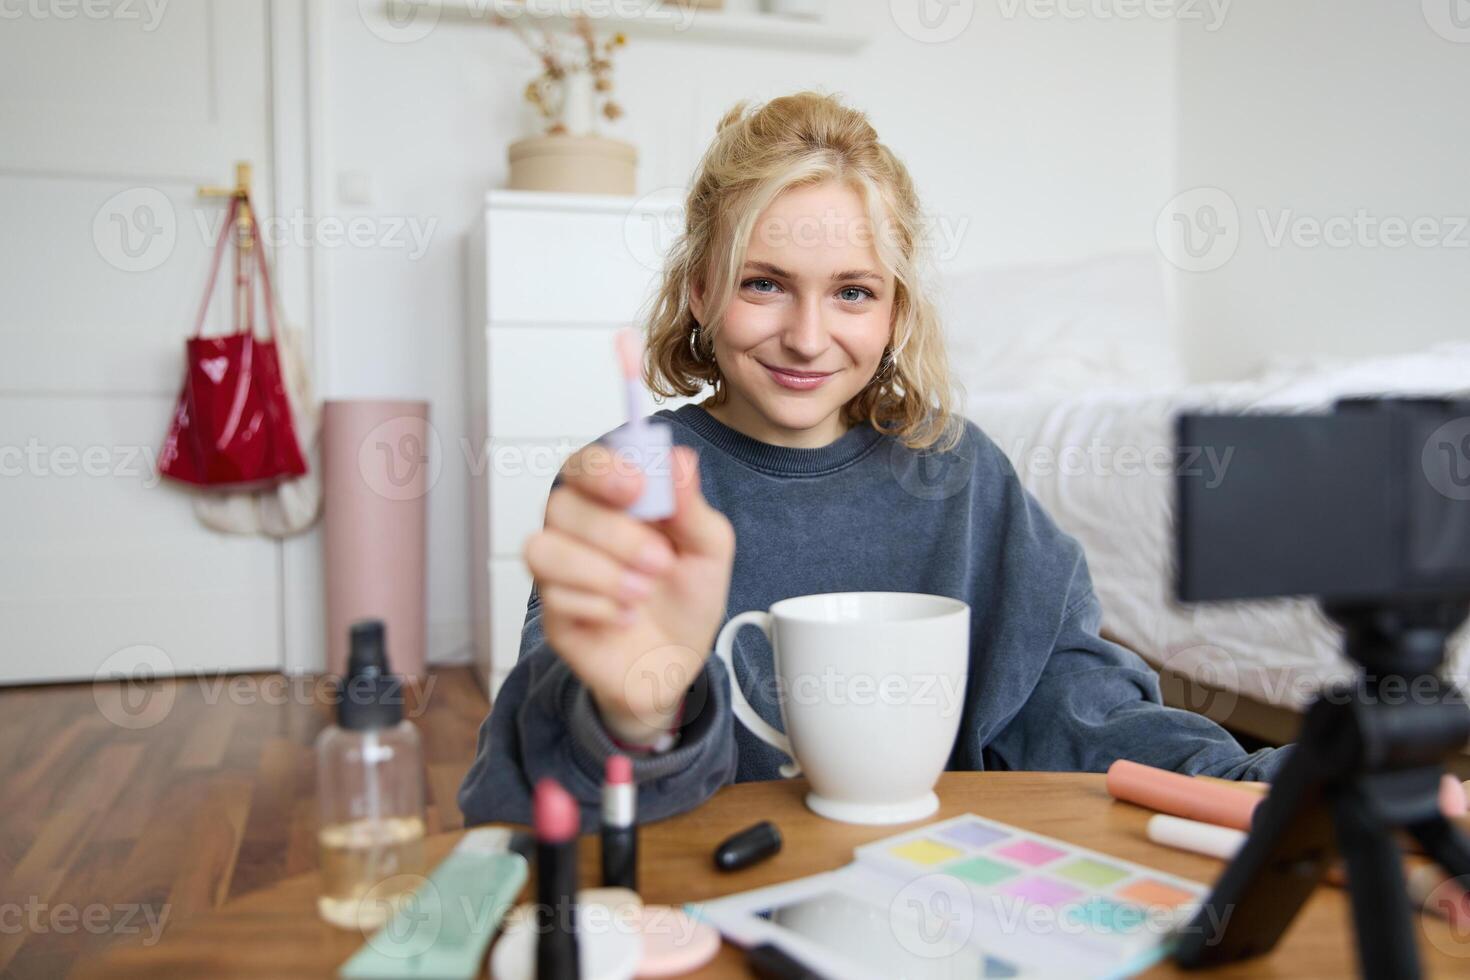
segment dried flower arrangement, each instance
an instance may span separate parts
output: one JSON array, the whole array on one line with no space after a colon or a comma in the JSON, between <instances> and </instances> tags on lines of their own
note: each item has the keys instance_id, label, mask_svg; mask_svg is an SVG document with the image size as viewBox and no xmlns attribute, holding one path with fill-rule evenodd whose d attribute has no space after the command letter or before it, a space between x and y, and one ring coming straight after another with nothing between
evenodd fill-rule
<instances>
[{"instance_id":1,"label":"dried flower arrangement","mask_svg":"<svg viewBox=\"0 0 1470 980\"><path fill-rule=\"evenodd\" d=\"M563 118L567 94L567 77L576 72L586 72L591 78L595 98L600 100L600 114L610 121L619 119L625 111L612 97L612 53L626 44L626 36L619 31L600 43L586 14L576 14L573 24L573 37L568 45L566 38L544 28L531 28L523 23L524 17L491 16L493 25L511 29L541 62L542 71L525 89L525 99L536 108L545 123L547 136L567 133Z\"/></svg>"}]
</instances>

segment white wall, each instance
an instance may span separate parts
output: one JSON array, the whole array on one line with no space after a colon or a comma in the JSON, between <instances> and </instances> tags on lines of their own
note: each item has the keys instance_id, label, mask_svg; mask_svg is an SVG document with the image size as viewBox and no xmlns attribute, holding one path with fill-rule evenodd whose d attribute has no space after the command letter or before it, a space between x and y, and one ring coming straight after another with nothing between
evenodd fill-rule
<instances>
[{"instance_id":1,"label":"white wall","mask_svg":"<svg viewBox=\"0 0 1470 980\"><path fill-rule=\"evenodd\" d=\"M1182 22L1178 55L1179 167L1170 194L1202 187L1218 190L1185 200L1185 218L1194 219L1199 204L1233 204L1238 214L1236 248L1222 235L1213 254L1202 256L1203 271L1180 272L1174 284L1190 368L1200 377L1217 378L1245 375L1272 355L1362 355L1414 349L1444 339L1470 337L1470 194L1467 189L1470 132L1464 105L1470 89L1470 23L1458 29L1448 15L1459 0L1238 0L1217 32ZM1403 233L1392 224L1423 219L1421 244L1385 245ZM1312 235L1313 224L1331 221L1345 246L1326 245ZM1272 241L1285 220L1288 232L1278 245Z\"/></svg>"},{"instance_id":2,"label":"white wall","mask_svg":"<svg viewBox=\"0 0 1470 980\"><path fill-rule=\"evenodd\" d=\"M615 131L640 147L640 192L685 184L720 114L738 98L762 98L807 87L839 92L870 114L880 134L908 164L940 226L956 239L943 257L952 268L1022 260L1062 260L1118 248L1152 248L1154 216L1171 171L1173 25L1167 20L1072 19L998 0L943 8L973 18L956 38L926 44L902 32L890 17L888 0L863 0L840 8L873 32L873 42L856 54L815 53L636 38L618 54L616 81L630 117ZM342 218L369 213L435 223L426 252L411 259L407 249L342 247L328 251L324 389L328 397L429 397L447 461L430 497L430 656L440 660L465 653L469 642L468 474L457 447L465 431L463 237L476 218L484 191L505 183L505 146L522 133L520 94L536 65L513 37L479 22L443 20L428 35L412 43L387 43L367 28L355 4L332 4L327 31L326 98L320 136L329 180L344 172L371 175L375 195L371 206L340 206Z\"/></svg>"}]
</instances>

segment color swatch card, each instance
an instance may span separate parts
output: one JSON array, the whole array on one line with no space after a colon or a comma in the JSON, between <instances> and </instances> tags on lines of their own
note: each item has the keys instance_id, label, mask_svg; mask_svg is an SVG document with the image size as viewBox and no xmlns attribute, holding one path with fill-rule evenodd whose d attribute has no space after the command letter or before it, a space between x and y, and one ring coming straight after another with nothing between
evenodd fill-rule
<instances>
[{"instance_id":1,"label":"color swatch card","mask_svg":"<svg viewBox=\"0 0 1470 980\"><path fill-rule=\"evenodd\" d=\"M1140 972L1166 955L1179 928L1187 928L1209 893L1205 886L1077 846L967 814L857 848L854 862L843 869L688 907L741 946L771 941L820 972L842 977L970 978L993 977L1117 977Z\"/></svg>"}]
</instances>

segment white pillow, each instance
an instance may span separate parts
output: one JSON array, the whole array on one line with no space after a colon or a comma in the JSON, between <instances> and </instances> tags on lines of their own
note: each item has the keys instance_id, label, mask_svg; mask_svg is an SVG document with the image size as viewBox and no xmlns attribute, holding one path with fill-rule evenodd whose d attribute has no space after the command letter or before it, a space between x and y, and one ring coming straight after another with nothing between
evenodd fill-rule
<instances>
[{"instance_id":1,"label":"white pillow","mask_svg":"<svg viewBox=\"0 0 1470 980\"><path fill-rule=\"evenodd\" d=\"M970 393L1013 391L1062 394L1097 388L1170 388L1185 382L1185 368L1169 324L1163 278L1157 255L1150 253L1117 253L1060 265L1021 265L980 269L949 275L942 287L939 300L955 374Z\"/></svg>"}]
</instances>

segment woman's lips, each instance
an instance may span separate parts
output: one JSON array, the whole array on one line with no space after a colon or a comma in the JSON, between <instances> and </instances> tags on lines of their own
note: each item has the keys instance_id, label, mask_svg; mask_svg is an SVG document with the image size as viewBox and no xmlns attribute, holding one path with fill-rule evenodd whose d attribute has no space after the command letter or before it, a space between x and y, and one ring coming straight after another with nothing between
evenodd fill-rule
<instances>
[{"instance_id":1,"label":"woman's lips","mask_svg":"<svg viewBox=\"0 0 1470 980\"><path fill-rule=\"evenodd\" d=\"M795 372L773 367L762 362L763 366L778 385L795 390L811 390L819 387L831 378L832 373Z\"/></svg>"}]
</instances>

